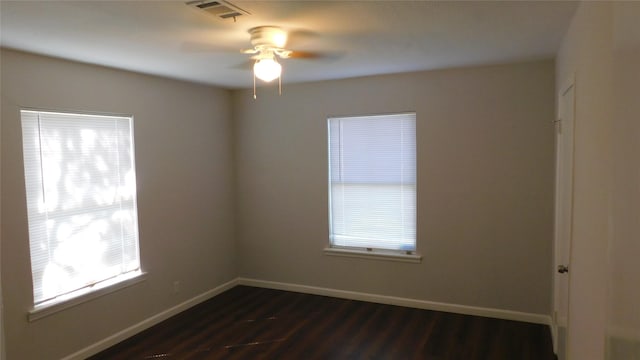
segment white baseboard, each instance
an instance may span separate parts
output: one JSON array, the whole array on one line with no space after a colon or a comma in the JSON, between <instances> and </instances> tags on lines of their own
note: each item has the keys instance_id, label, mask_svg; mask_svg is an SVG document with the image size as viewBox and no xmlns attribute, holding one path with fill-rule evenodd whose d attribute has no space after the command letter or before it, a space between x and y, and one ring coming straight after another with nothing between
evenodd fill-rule
<instances>
[{"instance_id":1,"label":"white baseboard","mask_svg":"<svg viewBox=\"0 0 640 360\"><path fill-rule=\"evenodd\" d=\"M84 359L110 347L142 331L167 319L183 311L209 299L221 293L238 285L238 279L234 279L206 292L196 296L168 309L146 319L119 332L80 350L62 359L63 360L79 360Z\"/></svg>"},{"instance_id":2,"label":"white baseboard","mask_svg":"<svg viewBox=\"0 0 640 360\"><path fill-rule=\"evenodd\" d=\"M455 313L518 321L547 325L551 325L551 317L548 315L529 313L507 310L453 304L413 299L359 292L341 290L303 285L260 280L245 278L238 278L238 284L242 285L282 290L354 300L409 307L421 309Z\"/></svg>"}]
</instances>

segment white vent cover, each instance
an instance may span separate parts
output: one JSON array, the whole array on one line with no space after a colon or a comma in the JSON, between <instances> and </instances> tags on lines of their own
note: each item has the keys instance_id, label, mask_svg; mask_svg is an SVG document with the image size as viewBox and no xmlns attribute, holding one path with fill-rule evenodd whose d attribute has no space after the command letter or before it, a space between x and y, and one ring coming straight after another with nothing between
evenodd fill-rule
<instances>
[{"instance_id":1,"label":"white vent cover","mask_svg":"<svg viewBox=\"0 0 640 360\"><path fill-rule=\"evenodd\" d=\"M195 7L215 16L222 19L229 19L231 18L235 20L238 17L244 15L250 15L250 13L227 1L221 0L195 0L186 2L186 4L190 6Z\"/></svg>"}]
</instances>

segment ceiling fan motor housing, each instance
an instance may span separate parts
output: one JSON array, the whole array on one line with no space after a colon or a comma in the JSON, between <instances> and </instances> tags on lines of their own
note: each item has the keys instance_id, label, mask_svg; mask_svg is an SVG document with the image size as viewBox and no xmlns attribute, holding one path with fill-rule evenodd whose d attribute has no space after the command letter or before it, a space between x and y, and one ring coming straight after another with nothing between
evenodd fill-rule
<instances>
[{"instance_id":1,"label":"ceiling fan motor housing","mask_svg":"<svg viewBox=\"0 0 640 360\"><path fill-rule=\"evenodd\" d=\"M249 33L251 36L251 44L257 48L261 47L268 48L276 48L281 49L286 45L287 37L287 33L282 29L278 27L274 26L260 26L249 29Z\"/></svg>"}]
</instances>

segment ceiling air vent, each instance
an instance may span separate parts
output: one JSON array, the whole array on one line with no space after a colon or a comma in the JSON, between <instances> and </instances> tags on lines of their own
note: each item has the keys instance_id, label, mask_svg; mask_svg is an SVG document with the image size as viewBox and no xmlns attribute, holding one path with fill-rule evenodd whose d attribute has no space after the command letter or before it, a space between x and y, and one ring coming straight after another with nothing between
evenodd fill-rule
<instances>
[{"instance_id":1,"label":"ceiling air vent","mask_svg":"<svg viewBox=\"0 0 640 360\"><path fill-rule=\"evenodd\" d=\"M196 0L186 2L187 5L198 8L221 19L226 19L233 18L234 20L238 17L244 15L249 15L250 13L227 1L221 0Z\"/></svg>"}]
</instances>

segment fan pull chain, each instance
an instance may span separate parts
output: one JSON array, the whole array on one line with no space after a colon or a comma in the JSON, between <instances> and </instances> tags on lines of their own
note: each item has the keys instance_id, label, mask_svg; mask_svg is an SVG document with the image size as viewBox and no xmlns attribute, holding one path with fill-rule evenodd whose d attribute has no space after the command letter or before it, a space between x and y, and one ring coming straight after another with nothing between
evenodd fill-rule
<instances>
[{"instance_id":1,"label":"fan pull chain","mask_svg":"<svg viewBox=\"0 0 640 360\"><path fill-rule=\"evenodd\" d=\"M257 98L256 93L256 79L255 72L253 72L253 96L254 100Z\"/></svg>"},{"instance_id":2,"label":"fan pull chain","mask_svg":"<svg viewBox=\"0 0 640 360\"><path fill-rule=\"evenodd\" d=\"M279 95L282 95L282 86L281 81L282 75L280 74L279 78L278 76L279 82Z\"/></svg>"}]
</instances>

